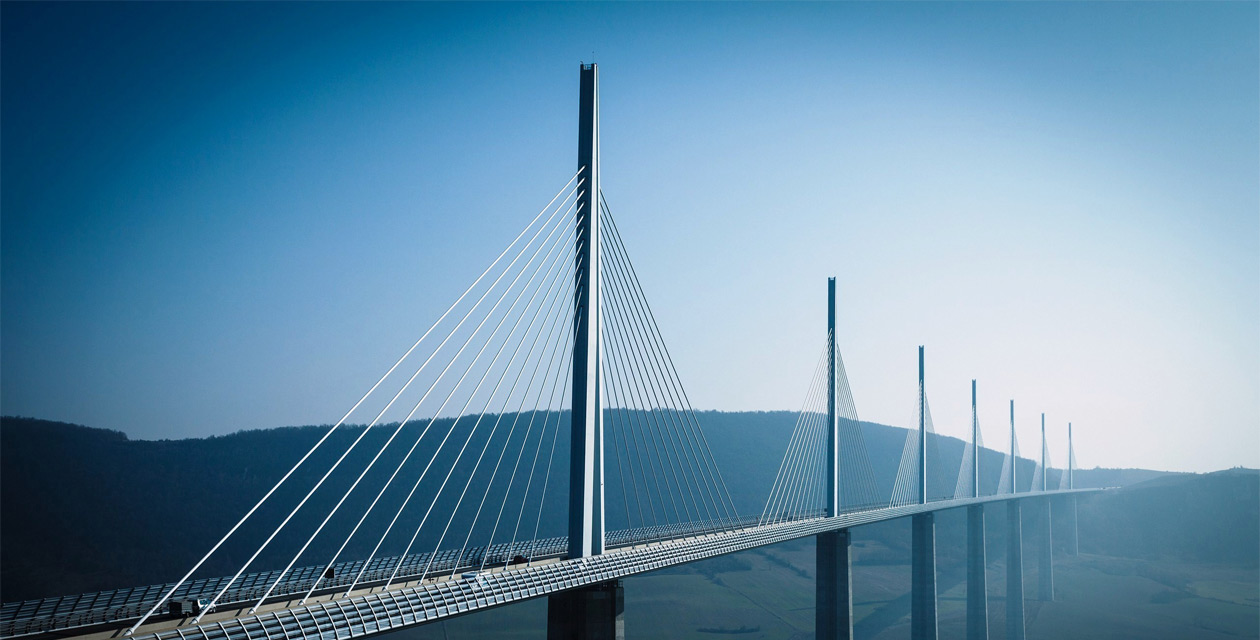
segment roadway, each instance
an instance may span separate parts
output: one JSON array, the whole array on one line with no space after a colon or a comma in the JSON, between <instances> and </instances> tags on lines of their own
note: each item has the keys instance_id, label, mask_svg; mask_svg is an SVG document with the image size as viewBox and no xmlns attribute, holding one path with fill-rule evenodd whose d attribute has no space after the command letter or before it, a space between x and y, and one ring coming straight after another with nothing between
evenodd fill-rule
<instances>
[{"instance_id":1,"label":"roadway","mask_svg":"<svg viewBox=\"0 0 1260 640\"><path fill-rule=\"evenodd\" d=\"M916 514L1019 499L1030 499L1095 493L1101 488L997 495L937 501L924 504L850 512L832 517L816 517L759 525L749 518L742 527L716 532L705 526L675 539L634 541L594 557L566 560L552 549L564 549L563 539L547 540L547 554L526 565L490 566L472 579L462 579L457 570L461 562L453 560L441 577L398 581L384 591L382 582L369 582L345 596L344 588L323 589L302 605L298 594L271 599L251 615L248 604L223 605L193 625L191 617L153 616L133 637L154 640L348 640L436 621L444 618L521 601L682 564L831 531L902 518ZM34 640L71 637L86 640L118 639L137 617L134 606L110 620L40 631L37 624L24 633L13 627L4 638L20 636Z\"/></svg>"}]
</instances>

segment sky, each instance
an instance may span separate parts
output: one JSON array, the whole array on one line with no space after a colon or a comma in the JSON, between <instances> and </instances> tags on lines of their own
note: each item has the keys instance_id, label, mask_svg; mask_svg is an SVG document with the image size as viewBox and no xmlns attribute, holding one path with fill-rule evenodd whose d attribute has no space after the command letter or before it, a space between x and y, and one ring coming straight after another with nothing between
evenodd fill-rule
<instances>
[{"instance_id":1,"label":"sky","mask_svg":"<svg viewBox=\"0 0 1260 640\"><path fill-rule=\"evenodd\" d=\"M698 410L798 409L825 336L826 278L839 282L838 339L862 419L908 427L915 404L918 344L926 348L927 389L938 433L968 434L971 379L978 379L980 424L991 447L1004 442L1011 398L1023 452L1033 452L1043 411L1051 449L1061 460L1071 420L1079 465L1197 471L1260 465L1260 6L1253 2L1167 3L523 4L0 3L0 412L113 428L144 439L196 437L256 428L334 422L489 263L574 172L579 63L599 62L602 182L688 392Z\"/></svg>"}]
</instances>

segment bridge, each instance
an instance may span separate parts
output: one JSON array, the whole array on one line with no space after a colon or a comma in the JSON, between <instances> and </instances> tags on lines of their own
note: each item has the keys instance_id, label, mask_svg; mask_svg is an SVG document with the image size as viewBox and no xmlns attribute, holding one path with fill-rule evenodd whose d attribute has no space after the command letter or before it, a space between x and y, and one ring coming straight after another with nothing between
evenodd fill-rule
<instances>
[{"instance_id":1,"label":"bridge","mask_svg":"<svg viewBox=\"0 0 1260 640\"><path fill-rule=\"evenodd\" d=\"M1076 498L1099 490L1075 488L1070 423L1066 467L1053 470L1041 420L1041 448L1027 482L1022 482L1012 400L1009 445L997 470L981 464L983 445L972 380L971 435L955 477L941 462L925 384L924 349L919 346L918 389L910 428L892 487L881 487L874 472L837 342L835 279L828 280L827 332L806 396L761 514L740 514L729 491L664 340L600 185L598 68L581 65L577 171L475 281L342 417L178 580L164 584L5 604L0 611L0 638L143 638L147 640L345 640L393 631L510 603L546 597L549 638L623 638L622 577L809 536L817 541L816 635L820 638L853 638L850 529L905 517L912 520L912 638L937 638L935 513L952 508L967 510L967 638L988 638L985 512L1003 505L1008 529L1006 638L1024 638L1022 508L1037 510L1038 599L1054 599L1051 507L1071 519L1069 552L1076 553ZM360 429L347 422L363 412L374 417ZM228 576L209 569L232 563L240 567ZM332 434L355 434L340 451Z\"/></svg>"}]
</instances>

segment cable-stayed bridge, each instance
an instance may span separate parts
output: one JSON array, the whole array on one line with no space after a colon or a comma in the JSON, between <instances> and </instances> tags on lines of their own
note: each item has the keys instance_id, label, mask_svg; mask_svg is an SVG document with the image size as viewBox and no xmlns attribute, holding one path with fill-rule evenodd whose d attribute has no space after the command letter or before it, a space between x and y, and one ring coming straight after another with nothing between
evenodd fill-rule
<instances>
[{"instance_id":1,"label":"cable-stayed bridge","mask_svg":"<svg viewBox=\"0 0 1260 640\"><path fill-rule=\"evenodd\" d=\"M580 67L578 169L473 283L360 398L179 579L166 584L7 604L0 611L0 637L149 638L155 640L344 640L389 632L507 603L547 596L549 638L622 637L621 577L806 536L817 536L817 637L850 638L853 630L849 528L904 517L912 518L912 629L914 638L936 638L935 512L964 507L968 514L968 637L988 638L984 508L1004 503L1009 530L1007 638L1023 638L1022 504L1041 512L1038 528L1039 599L1053 599L1051 502L1066 509L1075 541L1076 497L1096 490L1074 488L1070 429L1066 468L1052 469L1042 416L1042 445L1031 475L1020 473L1012 403L1009 447L999 470L981 466L982 441L973 388L970 439L958 470L941 460L926 390L923 347L919 352L919 387L897 474L891 486L881 486L870 460L835 333L835 281L828 281L828 330L802 406L761 513L742 513L731 495L659 327L600 184L598 77L594 64ZM982 490L996 477L996 491Z\"/></svg>"}]
</instances>

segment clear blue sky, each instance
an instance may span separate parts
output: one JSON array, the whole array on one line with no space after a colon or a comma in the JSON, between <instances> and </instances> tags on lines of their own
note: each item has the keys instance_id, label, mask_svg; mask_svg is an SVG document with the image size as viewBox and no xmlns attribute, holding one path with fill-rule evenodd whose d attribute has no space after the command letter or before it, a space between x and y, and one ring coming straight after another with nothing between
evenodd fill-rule
<instances>
[{"instance_id":1,"label":"clear blue sky","mask_svg":"<svg viewBox=\"0 0 1260 640\"><path fill-rule=\"evenodd\" d=\"M939 432L962 435L967 428L970 378L979 378L981 421L991 446L1005 441L1006 401L1015 397L1024 452L1035 451L1037 413L1046 411L1055 455L1062 459L1065 422L1076 424L1080 464L1198 470L1260 464L1260 7L1255 3L553 4L5 4L0 5L2 36L2 408L3 412L119 429L139 438L186 437L277 425L334 422L501 249L574 171L578 62L601 64L603 182L692 398L701 409L798 408L823 336L826 276L839 277L840 339L862 417L905 426L914 407L916 345L927 346L928 388Z\"/></svg>"}]
</instances>

